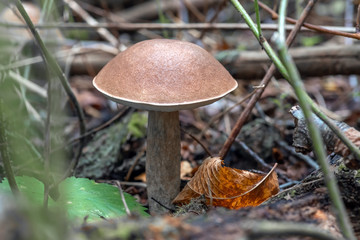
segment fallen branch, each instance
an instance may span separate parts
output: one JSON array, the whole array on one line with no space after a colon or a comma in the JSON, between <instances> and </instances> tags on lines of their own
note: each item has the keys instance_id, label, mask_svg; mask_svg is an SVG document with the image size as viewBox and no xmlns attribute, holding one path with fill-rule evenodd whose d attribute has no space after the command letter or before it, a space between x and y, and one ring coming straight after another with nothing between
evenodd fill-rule
<instances>
[{"instance_id":1,"label":"fallen branch","mask_svg":"<svg viewBox=\"0 0 360 240\"><path fill-rule=\"evenodd\" d=\"M300 73L303 78L316 76L337 75L343 75L360 74L360 50L360 46L356 45L348 46L321 46L298 48L290 49L290 53L293 57L296 65ZM247 80L250 79L260 79L265 75L266 70L260 66L269 66L271 62L265 53L258 51L227 51L216 54L216 58L230 71L234 78ZM86 74L89 66L97 72L113 57L111 54L102 52L87 52L75 56L71 68L72 74ZM61 65L65 64L65 59L59 59ZM275 72L275 76L280 78L279 72Z\"/></svg>"}]
</instances>

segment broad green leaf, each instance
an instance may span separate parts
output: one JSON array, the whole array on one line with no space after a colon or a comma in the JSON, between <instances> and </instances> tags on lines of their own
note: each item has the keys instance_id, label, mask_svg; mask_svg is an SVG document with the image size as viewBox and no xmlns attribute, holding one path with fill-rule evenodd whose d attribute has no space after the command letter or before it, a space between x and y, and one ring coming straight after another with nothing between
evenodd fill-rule
<instances>
[{"instance_id":1,"label":"broad green leaf","mask_svg":"<svg viewBox=\"0 0 360 240\"><path fill-rule=\"evenodd\" d=\"M83 217L88 216L88 220L97 220L102 217L107 218L114 218L124 216L127 214L118 188L108 184L95 182L86 178L78 178L72 177L63 181L59 187L60 193L60 197L56 202L49 198L49 207L65 207L67 214L70 219L85 218ZM16 181L21 191L29 200L35 204L42 205L44 187L41 182L34 178L23 176L25 177L16 177ZM131 212L144 216L148 215L145 210L131 195L124 193L126 202L128 207ZM10 193L10 188L7 180L5 179L0 185L0 190Z\"/></svg>"}]
</instances>

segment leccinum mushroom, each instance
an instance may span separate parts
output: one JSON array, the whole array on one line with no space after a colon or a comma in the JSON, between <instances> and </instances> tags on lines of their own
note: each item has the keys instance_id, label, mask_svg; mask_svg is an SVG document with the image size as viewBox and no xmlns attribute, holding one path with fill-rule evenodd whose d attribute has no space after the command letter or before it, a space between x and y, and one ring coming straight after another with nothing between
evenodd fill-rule
<instances>
[{"instance_id":1,"label":"leccinum mushroom","mask_svg":"<svg viewBox=\"0 0 360 240\"><path fill-rule=\"evenodd\" d=\"M147 189L150 211L154 213L166 212L165 208L152 199L155 199L165 206L171 207L171 202L177 195L180 189L180 147L179 110L192 109L215 102L236 88L237 83L222 65L205 50L194 44L176 40L157 39L143 41L136 44L119 54L108 63L104 67L93 80L94 87L111 100L121 104L149 111L148 118L146 164Z\"/></svg>"}]
</instances>

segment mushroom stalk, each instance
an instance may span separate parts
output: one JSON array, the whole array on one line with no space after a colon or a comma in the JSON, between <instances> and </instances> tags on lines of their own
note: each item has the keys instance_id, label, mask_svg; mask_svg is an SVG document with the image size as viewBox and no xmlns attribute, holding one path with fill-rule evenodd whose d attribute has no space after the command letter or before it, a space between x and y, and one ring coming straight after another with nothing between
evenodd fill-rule
<instances>
[{"instance_id":1,"label":"mushroom stalk","mask_svg":"<svg viewBox=\"0 0 360 240\"><path fill-rule=\"evenodd\" d=\"M180 190L180 136L179 115L179 111L171 112L167 112L149 111L148 120L146 166L147 189L150 212L153 213L163 213L168 211L152 199L155 199L166 207L172 207L172 200L176 197Z\"/></svg>"}]
</instances>

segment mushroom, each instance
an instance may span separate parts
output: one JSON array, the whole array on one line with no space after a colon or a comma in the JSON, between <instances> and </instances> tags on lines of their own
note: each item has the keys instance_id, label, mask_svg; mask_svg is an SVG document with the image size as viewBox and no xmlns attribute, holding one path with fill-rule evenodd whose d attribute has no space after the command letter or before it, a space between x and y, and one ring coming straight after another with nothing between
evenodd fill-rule
<instances>
[{"instance_id":1,"label":"mushroom","mask_svg":"<svg viewBox=\"0 0 360 240\"><path fill-rule=\"evenodd\" d=\"M118 103L139 109L148 111L146 166L147 189L150 209L150 213L162 213L167 211L162 205L170 207L172 201L180 191L180 143L179 110L192 109L212 103L226 95L237 87L237 83L223 66L210 54L200 47L194 44L177 40L159 39L141 41L127 49L108 62L93 80L93 86L108 98Z\"/></svg>"}]
</instances>

